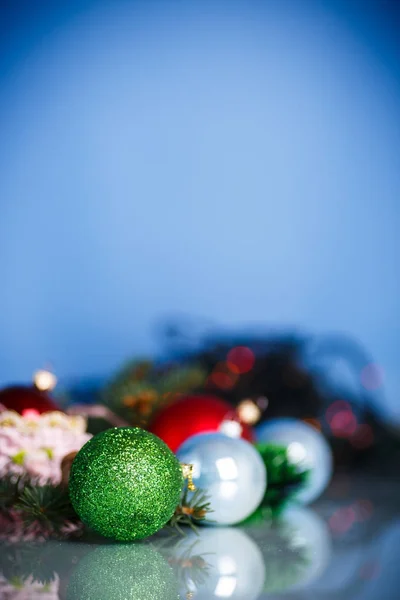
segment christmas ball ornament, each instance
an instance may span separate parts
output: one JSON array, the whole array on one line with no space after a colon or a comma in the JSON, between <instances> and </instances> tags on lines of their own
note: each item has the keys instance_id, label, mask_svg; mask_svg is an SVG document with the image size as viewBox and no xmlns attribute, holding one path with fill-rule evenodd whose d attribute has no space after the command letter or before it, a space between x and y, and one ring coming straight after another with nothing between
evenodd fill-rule
<instances>
[{"instance_id":1,"label":"christmas ball ornament","mask_svg":"<svg viewBox=\"0 0 400 600\"><path fill-rule=\"evenodd\" d=\"M180 598L192 598L198 600L208 600L222 598L254 600L259 598L263 590L265 567L261 550L253 540L242 530L238 528L225 527L204 529L199 537L191 531L180 543L173 547L171 556L173 568L177 571L178 581L183 582L180 586Z\"/></svg>"},{"instance_id":2,"label":"christmas ball ornament","mask_svg":"<svg viewBox=\"0 0 400 600\"><path fill-rule=\"evenodd\" d=\"M211 512L209 524L233 525L240 522L247 518L258 506L264 497L267 481L266 469L260 455L251 444L241 438L232 438L220 433L200 434L192 437L179 448L177 455L180 461L193 465L192 475L195 486L206 491L210 501Z\"/></svg>"},{"instance_id":3,"label":"christmas ball ornament","mask_svg":"<svg viewBox=\"0 0 400 600\"><path fill-rule=\"evenodd\" d=\"M332 452L328 443L322 434L313 427L301 421L294 419L281 418L264 422L256 428L257 441L264 444L274 444L285 447L289 461L298 468L298 472L309 471L308 475L303 485L299 487L294 496L295 500L303 504L308 504L320 496L327 486L332 476L333 464Z\"/></svg>"},{"instance_id":4,"label":"christmas ball ornament","mask_svg":"<svg viewBox=\"0 0 400 600\"><path fill-rule=\"evenodd\" d=\"M234 419L232 406L228 403L215 396L192 395L183 397L159 410L150 424L149 430L160 438L175 452L184 441L194 435L201 433L216 432L229 426L233 436L241 437L253 442L253 433L249 426ZM229 434L226 428L225 433Z\"/></svg>"},{"instance_id":5,"label":"christmas ball ornament","mask_svg":"<svg viewBox=\"0 0 400 600\"><path fill-rule=\"evenodd\" d=\"M32 411L38 414L53 411L59 411L59 408L46 391L42 391L33 386L11 386L0 391L0 405L10 410L13 410L21 414L26 414L26 411Z\"/></svg>"},{"instance_id":6,"label":"christmas ball ornament","mask_svg":"<svg viewBox=\"0 0 400 600\"><path fill-rule=\"evenodd\" d=\"M132 545L112 545L100 547L86 555L78 564L70 579L67 590L67 600L161 600L178 600L178 586L173 571L161 554L148 545L142 544Z\"/></svg>"},{"instance_id":7,"label":"christmas ball ornament","mask_svg":"<svg viewBox=\"0 0 400 600\"><path fill-rule=\"evenodd\" d=\"M85 444L74 459L71 470L69 484L71 501L78 515L86 525L102 535L124 541L145 538L162 528L172 516L179 503L183 484L183 479L181 467L176 457L160 439L150 433L138 428L123 427L110 429L98 434Z\"/></svg>"},{"instance_id":8,"label":"christmas ball ornament","mask_svg":"<svg viewBox=\"0 0 400 600\"><path fill-rule=\"evenodd\" d=\"M24 415L34 416L45 412L56 411L60 409L51 397L49 392L54 388L57 382L56 376L48 370L39 370L34 373L33 386L11 386L0 390L0 406L17 412Z\"/></svg>"}]
</instances>

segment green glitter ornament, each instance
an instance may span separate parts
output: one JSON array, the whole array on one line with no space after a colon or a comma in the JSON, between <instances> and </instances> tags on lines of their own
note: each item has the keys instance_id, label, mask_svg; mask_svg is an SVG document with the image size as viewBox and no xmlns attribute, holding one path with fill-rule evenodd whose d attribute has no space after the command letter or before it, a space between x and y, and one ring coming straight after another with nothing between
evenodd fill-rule
<instances>
[{"instance_id":1,"label":"green glitter ornament","mask_svg":"<svg viewBox=\"0 0 400 600\"><path fill-rule=\"evenodd\" d=\"M67 591L67 600L178 600L178 585L173 571L161 554L146 544L124 545L117 544L98 548L83 558L80 562L70 578Z\"/></svg>"},{"instance_id":2,"label":"green glitter ornament","mask_svg":"<svg viewBox=\"0 0 400 600\"><path fill-rule=\"evenodd\" d=\"M144 538L153 534L163 527L170 519L179 503L183 484L183 478L180 463L164 442L154 435L141 429L126 427L109 429L95 436L84 445L73 461L69 483L70 498L75 510L83 522L89 527L102 535L122 541L127 541Z\"/></svg>"}]
</instances>

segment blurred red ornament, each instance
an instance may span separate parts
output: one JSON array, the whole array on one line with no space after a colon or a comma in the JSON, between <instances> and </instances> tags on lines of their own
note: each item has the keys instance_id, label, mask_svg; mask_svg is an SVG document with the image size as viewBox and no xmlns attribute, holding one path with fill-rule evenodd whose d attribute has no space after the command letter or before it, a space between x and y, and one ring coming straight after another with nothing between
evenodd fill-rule
<instances>
[{"instance_id":1,"label":"blurred red ornament","mask_svg":"<svg viewBox=\"0 0 400 600\"><path fill-rule=\"evenodd\" d=\"M8 409L13 410L21 414L26 414L33 410L37 415L49 411L59 411L60 409L51 397L49 393L54 387L57 381L55 376L50 371L41 370L34 373L34 385L30 386L21 386L23 385L11 386L0 390L0 405Z\"/></svg>"},{"instance_id":2,"label":"blurred red ornament","mask_svg":"<svg viewBox=\"0 0 400 600\"><path fill-rule=\"evenodd\" d=\"M0 391L0 405L3 405L6 409L14 410L20 414L24 411L30 410L34 410L40 413L51 411L61 410L60 409L47 392L41 391L33 386L11 386Z\"/></svg>"},{"instance_id":3,"label":"blurred red ornament","mask_svg":"<svg viewBox=\"0 0 400 600\"><path fill-rule=\"evenodd\" d=\"M158 411L150 424L149 431L161 438L174 453L184 441L193 435L201 433L220 431L234 437L241 437L251 442L254 440L253 432L249 426L239 421L230 404L214 396L191 395L183 397L163 408Z\"/></svg>"}]
</instances>

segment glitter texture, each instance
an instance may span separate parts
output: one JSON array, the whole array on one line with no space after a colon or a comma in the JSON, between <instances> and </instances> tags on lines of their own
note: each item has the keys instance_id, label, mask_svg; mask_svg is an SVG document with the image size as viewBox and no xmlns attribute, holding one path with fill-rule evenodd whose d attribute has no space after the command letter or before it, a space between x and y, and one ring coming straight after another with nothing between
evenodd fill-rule
<instances>
[{"instance_id":1,"label":"glitter texture","mask_svg":"<svg viewBox=\"0 0 400 600\"><path fill-rule=\"evenodd\" d=\"M84 445L75 458L72 465L69 486L71 501L81 520L89 527L102 535L124 541L144 538L161 529L172 516L179 502L183 483L181 467L176 457L159 438L142 429L126 427L110 429L97 435Z\"/></svg>"},{"instance_id":2,"label":"glitter texture","mask_svg":"<svg viewBox=\"0 0 400 600\"><path fill-rule=\"evenodd\" d=\"M67 600L178 600L178 586L172 570L160 553L145 544L125 545L119 545L101 547L87 555L81 560L71 577L67 591Z\"/></svg>"}]
</instances>

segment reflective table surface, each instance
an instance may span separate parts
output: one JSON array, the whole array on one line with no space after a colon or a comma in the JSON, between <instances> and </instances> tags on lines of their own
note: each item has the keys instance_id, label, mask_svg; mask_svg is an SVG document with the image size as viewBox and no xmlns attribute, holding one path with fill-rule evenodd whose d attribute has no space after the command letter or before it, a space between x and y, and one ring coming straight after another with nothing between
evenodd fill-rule
<instances>
[{"instance_id":1,"label":"reflective table surface","mask_svg":"<svg viewBox=\"0 0 400 600\"><path fill-rule=\"evenodd\" d=\"M2 539L0 553L0 598L6 600L160 600L193 599L202 600L223 599L261 600L274 598L295 600L374 599L394 600L400 598L400 481L377 480L342 475L336 477L325 496L311 507L290 507L274 523L261 519L236 527L202 527L197 535L189 531L184 538L163 532L143 542L119 544L87 535L77 541L15 542Z\"/></svg>"}]
</instances>

